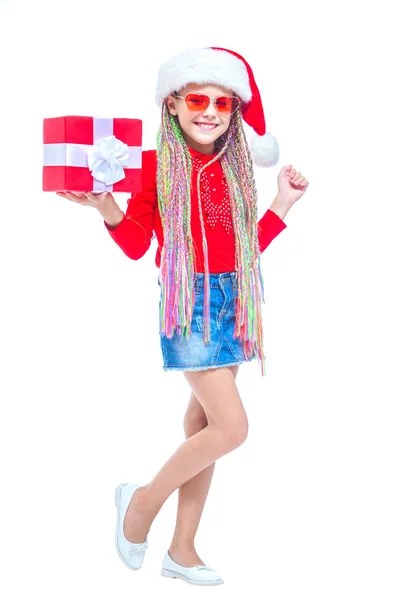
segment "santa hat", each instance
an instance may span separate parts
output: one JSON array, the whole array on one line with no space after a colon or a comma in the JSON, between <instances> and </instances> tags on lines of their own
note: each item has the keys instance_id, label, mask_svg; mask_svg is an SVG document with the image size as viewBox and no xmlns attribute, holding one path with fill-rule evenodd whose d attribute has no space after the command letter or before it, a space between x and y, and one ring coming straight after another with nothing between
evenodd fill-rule
<instances>
[{"instance_id":1,"label":"santa hat","mask_svg":"<svg viewBox=\"0 0 400 600\"><path fill-rule=\"evenodd\" d=\"M241 100L241 112L243 120L254 129L256 136L252 139L250 147L254 162L257 166L266 167L274 166L279 161L279 148L275 137L267 131L260 93L256 84L252 70L242 56L230 50L214 47L183 51L160 66L156 91L156 104L161 107L165 98L169 95L190 83L210 83L231 89Z\"/></svg>"}]
</instances>

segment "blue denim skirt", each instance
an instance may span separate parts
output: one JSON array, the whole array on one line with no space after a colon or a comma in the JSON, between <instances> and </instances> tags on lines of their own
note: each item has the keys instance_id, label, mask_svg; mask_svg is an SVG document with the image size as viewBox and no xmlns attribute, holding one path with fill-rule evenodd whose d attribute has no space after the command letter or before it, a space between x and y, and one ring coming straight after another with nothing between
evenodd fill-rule
<instances>
[{"instance_id":1,"label":"blue denim skirt","mask_svg":"<svg viewBox=\"0 0 400 600\"><path fill-rule=\"evenodd\" d=\"M235 323L234 299L238 296L237 279L237 273L235 271L209 275L210 283L210 343L205 344L203 340L203 310L205 273L194 273L195 300L191 325L191 334L189 338L175 333L171 339L161 332L161 296L159 304L159 319L160 341L163 359L163 370L168 371L173 370L182 371L186 370L192 371L229 366L249 362L257 357L256 353L247 360L244 354L243 342L237 338L233 338ZM157 284L161 285L159 279Z\"/></svg>"}]
</instances>

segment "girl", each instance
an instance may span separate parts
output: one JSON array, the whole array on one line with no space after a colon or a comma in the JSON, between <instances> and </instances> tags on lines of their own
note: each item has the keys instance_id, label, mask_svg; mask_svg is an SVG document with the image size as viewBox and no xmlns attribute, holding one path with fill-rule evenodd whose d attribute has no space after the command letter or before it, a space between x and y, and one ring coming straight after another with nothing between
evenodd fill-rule
<instances>
[{"instance_id":1,"label":"girl","mask_svg":"<svg viewBox=\"0 0 400 600\"><path fill-rule=\"evenodd\" d=\"M238 53L215 47L185 51L160 66L155 100L161 108L161 123L157 137L157 149L142 152L142 192L131 195L125 216L110 194L59 194L69 199L94 206L100 211L110 235L128 257L136 261L148 250L154 230L158 240L156 264L159 269L160 300L159 309L160 340L165 370L182 370L192 392L184 420L185 440L148 485L120 484L114 493L117 508L116 547L120 557L130 569L140 569L148 544L147 538L152 522L171 493L179 488L177 520L173 540L163 559L162 575L201 585L223 584L220 574L202 561L195 549L194 541L210 486L216 460L241 445L247 437L248 421L235 381L240 364L258 358L265 376L261 306L264 301L263 282L260 267L260 255L274 238L286 227L282 220L309 185L304 177L290 165L282 168L278 176L278 194L263 217L257 222L257 197L252 164L267 167L275 165L279 157L277 141L266 129L261 98L250 66ZM248 147L242 120L252 127L258 135Z\"/></svg>"}]
</instances>

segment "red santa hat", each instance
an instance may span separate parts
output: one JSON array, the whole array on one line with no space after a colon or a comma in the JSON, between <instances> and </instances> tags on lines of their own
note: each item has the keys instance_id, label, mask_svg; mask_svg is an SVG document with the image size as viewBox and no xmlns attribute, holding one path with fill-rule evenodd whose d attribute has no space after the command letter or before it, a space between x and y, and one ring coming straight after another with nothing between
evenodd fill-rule
<instances>
[{"instance_id":1,"label":"red santa hat","mask_svg":"<svg viewBox=\"0 0 400 600\"><path fill-rule=\"evenodd\" d=\"M160 66L156 90L156 104L161 107L165 98L170 94L190 83L210 83L231 89L241 100L241 112L243 120L254 129L256 135L252 140L250 146L253 159L256 166L267 167L275 166L279 159L279 149L276 139L271 133L267 132L263 108L260 93L255 81L252 70L243 57L233 51L215 47L187 50L171 58Z\"/></svg>"}]
</instances>

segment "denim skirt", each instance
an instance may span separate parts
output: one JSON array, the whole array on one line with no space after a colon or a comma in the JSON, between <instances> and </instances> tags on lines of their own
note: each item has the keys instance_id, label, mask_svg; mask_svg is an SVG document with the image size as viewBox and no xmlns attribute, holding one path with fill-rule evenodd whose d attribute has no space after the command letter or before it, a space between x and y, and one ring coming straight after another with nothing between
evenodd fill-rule
<instances>
[{"instance_id":1,"label":"denim skirt","mask_svg":"<svg viewBox=\"0 0 400 600\"><path fill-rule=\"evenodd\" d=\"M205 273L194 273L194 281L195 299L191 327L191 334L188 340L183 334L174 333L173 338L168 338L161 330L161 296L159 304L159 319L160 341L163 359L163 370L168 371L174 370L179 371L192 371L229 366L249 362L257 357L256 353L247 359L244 354L243 343L239 338L234 339L235 320L234 299L238 296L237 279L237 273L235 271L216 274L209 274L210 284L210 343L205 344L203 340L203 310ZM158 278L158 285L162 286Z\"/></svg>"}]
</instances>

